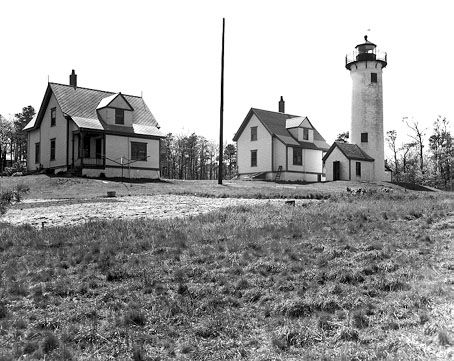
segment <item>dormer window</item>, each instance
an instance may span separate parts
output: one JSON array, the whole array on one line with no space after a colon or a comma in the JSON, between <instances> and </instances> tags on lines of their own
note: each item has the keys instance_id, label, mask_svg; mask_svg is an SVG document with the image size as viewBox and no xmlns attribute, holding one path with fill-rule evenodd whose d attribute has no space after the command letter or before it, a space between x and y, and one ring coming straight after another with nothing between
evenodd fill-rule
<instances>
[{"instance_id":1,"label":"dormer window","mask_svg":"<svg viewBox=\"0 0 454 361\"><path fill-rule=\"evenodd\" d=\"M309 140L309 129L305 128L303 130L303 140Z\"/></svg>"},{"instance_id":2,"label":"dormer window","mask_svg":"<svg viewBox=\"0 0 454 361\"><path fill-rule=\"evenodd\" d=\"M115 109L115 124L124 125L124 110L122 109Z\"/></svg>"}]
</instances>

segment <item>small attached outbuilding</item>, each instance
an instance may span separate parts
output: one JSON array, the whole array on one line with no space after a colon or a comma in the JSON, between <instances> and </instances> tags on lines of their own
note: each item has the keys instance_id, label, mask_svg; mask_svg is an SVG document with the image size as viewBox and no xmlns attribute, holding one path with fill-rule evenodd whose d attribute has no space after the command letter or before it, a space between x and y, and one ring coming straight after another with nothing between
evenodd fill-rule
<instances>
[{"instance_id":1,"label":"small attached outbuilding","mask_svg":"<svg viewBox=\"0 0 454 361\"><path fill-rule=\"evenodd\" d=\"M335 141L323 158L323 162L327 181L345 180L348 181L372 181L374 178L374 159L364 152L358 145Z\"/></svg>"}]
</instances>

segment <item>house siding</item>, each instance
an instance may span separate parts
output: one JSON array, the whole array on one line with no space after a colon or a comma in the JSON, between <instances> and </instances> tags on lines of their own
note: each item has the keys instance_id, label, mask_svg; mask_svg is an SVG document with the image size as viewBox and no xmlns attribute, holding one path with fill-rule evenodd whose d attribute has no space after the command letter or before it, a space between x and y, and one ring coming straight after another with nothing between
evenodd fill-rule
<instances>
[{"instance_id":1,"label":"house siding","mask_svg":"<svg viewBox=\"0 0 454 361\"><path fill-rule=\"evenodd\" d=\"M333 161L340 161L340 180L364 181L371 182L374 178L374 162L357 160L353 159L347 159L343 153L336 147L331 153L325 162L326 178L327 181L333 181ZM361 176L356 176L356 165L357 161L361 163Z\"/></svg>"},{"instance_id":2,"label":"house siding","mask_svg":"<svg viewBox=\"0 0 454 361\"><path fill-rule=\"evenodd\" d=\"M369 182L373 180L374 178L374 171L373 162L369 162L356 160L352 159L351 162L351 180L354 181L365 181ZM356 165L357 161L361 163L361 175L360 177L356 176Z\"/></svg>"},{"instance_id":3,"label":"house siding","mask_svg":"<svg viewBox=\"0 0 454 361\"><path fill-rule=\"evenodd\" d=\"M108 124L115 125L115 110L114 108L106 107L108 108L103 108L99 110L98 111L99 114L102 120ZM133 112L131 111L125 110L124 113L124 126L132 126L133 122ZM119 107L122 109L124 108Z\"/></svg>"},{"instance_id":4,"label":"house siding","mask_svg":"<svg viewBox=\"0 0 454 361\"><path fill-rule=\"evenodd\" d=\"M106 159L106 166L119 166L122 157L128 160L131 159L131 142L139 142L147 144L147 161L137 161L131 164L131 167L135 167L155 169L159 169L159 139L145 139L141 138L112 135L106 135L106 156L111 159ZM113 161L119 162L117 164Z\"/></svg>"},{"instance_id":5,"label":"house siding","mask_svg":"<svg viewBox=\"0 0 454 361\"><path fill-rule=\"evenodd\" d=\"M237 143L238 153L238 174L245 174L261 172L268 172L272 170L272 137L268 131L263 125L254 113L238 139ZM251 150L257 150L257 167L251 167ZM257 141L251 141L250 132L250 128L256 126L257 126Z\"/></svg>"},{"instance_id":6,"label":"house siding","mask_svg":"<svg viewBox=\"0 0 454 361\"><path fill-rule=\"evenodd\" d=\"M297 179L308 181L316 181L319 173L320 175L323 170L322 154L323 152L319 150L305 149L302 150L302 165L293 165L293 155L294 147L288 147L288 171L293 172L301 172ZM297 176L288 174L288 180L295 180ZM310 174L315 173L317 174Z\"/></svg>"},{"instance_id":7,"label":"house siding","mask_svg":"<svg viewBox=\"0 0 454 361\"><path fill-rule=\"evenodd\" d=\"M110 102L109 107L113 108L126 109L130 110L130 107L121 95L118 95L114 100Z\"/></svg>"},{"instance_id":8,"label":"house siding","mask_svg":"<svg viewBox=\"0 0 454 361\"><path fill-rule=\"evenodd\" d=\"M285 157L286 149L286 145L282 143L279 139L275 138L273 138L273 149L274 153L273 158L273 170L276 171L278 170L279 166L282 166L282 171L286 171L286 155Z\"/></svg>"},{"instance_id":9,"label":"house siding","mask_svg":"<svg viewBox=\"0 0 454 361\"><path fill-rule=\"evenodd\" d=\"M338 161L340 162L340 180L349 180L349 161L341 151L337 147L333 149L333 150L326 160L325 162L326 178L327 181L333 181L333 162Z\"/></svg>"},{"instance_id":10,"label":"house siding","mask_svg":"<svg viewBox=\"0 0 454 361\"><path fill-rule=\"evenodd\" d=\"M40 132L38 128L37 130L29 131L28 145L27 168L30 172L31 171L38 169L40 163L37 164L35 162L35 155L36 157L35 150L36 152L35 144L39 142L40 143ZM43 153L42 152L42 145L40 144L40 153ZM41 154L40 155L40 161L41 163Z\"/></svg>"},{"instance_id":11,"label":"house siding","mask_svg":"<svg viewBox=\"0 0 454 361\"><path fill-rule=\"evenodd\" d=\"M64 117L60 107L57 102L56 97L52 94L46 109L39 129L30 132L30 142L28 146L28 150L31 156L27 166L29 170L36 170L39 165L34 162L34 156L35 150L33 149L38 138L35 132L39 134L41 155L40 156L40 163L45 168L57 168L66 169L67 153L67 121ZM54 138L56 139L55 152L55 160L50 161L50 140ZM56 125L51 127L51 109L55 107L56 109Z\"/></svg>"}]
</instances>

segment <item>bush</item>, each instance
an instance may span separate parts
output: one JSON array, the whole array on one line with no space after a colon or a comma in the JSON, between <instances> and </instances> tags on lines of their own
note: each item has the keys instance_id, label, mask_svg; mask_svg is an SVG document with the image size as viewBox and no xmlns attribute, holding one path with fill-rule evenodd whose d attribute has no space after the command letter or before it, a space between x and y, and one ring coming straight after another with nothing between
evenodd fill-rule
<instances>
[{"instance_id":1,"label":"bush","mask_svg":"<svg viewBox=\"0 0 454 361\"><path fill-rule=\"evenodd\" d=\"M14 202L12 201L19 202L20 202L24 194L28 192L30 188L26 185L22 184L18 184L13 190L6 190L0 193L0 215L4 214L6 211L8 206L12 204Z\"/></svg>"},{"instance_id":2,"label":"bush","mask_svg":"<svg viewBox=\"0 0 454 361\"><path fill-rule=\"evenodd\" d=\"M57 348L59 344L57 337L52 333L47 333L44 338L41 345L42 351L47 354Z\"/></svg>"},{"instance_id":3,"label":"bush","mask_svg":"<svg viewBox=\"0 0 454 361\"><path fill-rule=\"evenodd\" d=\"M39 346L37 342L27 342L24 346L23 350L23 354L31 354L38 349Z\"/></svg>"},{"instance_id":4,"label":"bush","mask_svg":"<svg viewBox=\"0 0 454 361\"><path fill-rule=\"evenodd\" d=\"M128 310L124 316L124 321L125 325L131 325L144 326L146 323L146 318L145 314L136 308L130 308L132 309Z\"/></svg>"},{"instance_id":5,"label":"bush","mask_svg":"<svg viewBox=\"0 0 454 361\"><path fill-rule=\"evenodd\" d=\"M6 304L0 301L0 319L2 319L6 317L8 313L7 309Z\"/></svg>"}]
</instances>

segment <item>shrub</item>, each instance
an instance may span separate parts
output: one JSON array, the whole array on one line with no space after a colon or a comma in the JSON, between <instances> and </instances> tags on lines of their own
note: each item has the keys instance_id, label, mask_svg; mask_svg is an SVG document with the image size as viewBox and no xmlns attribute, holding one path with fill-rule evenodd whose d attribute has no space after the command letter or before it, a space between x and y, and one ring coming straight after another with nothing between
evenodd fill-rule
<instances>
[{"instance_id":1,"label":"shrub","mask_svg":"<svg viewBox=\"0 0 454 361\"><path fill-rule=\"evenodd\" d=\"M444 329L442 330L440 330L438 334L438 338L439 344L443 346L447 346L451 345L451 341L446 330Z\"/></svg>"},{"instance_id":2,"label":"shrub","mask_svg":"<svg viewBox=\"0 0 454 361\"><path fill-rule=\"evenodd\" d=\"M323 314L319 316L318 323L318 327L325 332L333 330L335 327L334 323L333 323L331 315L327 314Z\"/></svg>"},{"instance_id":3,"label":"shrub","mask_svg":"<svg viewBox=\"0 0 454 361\"><path fill-rule=\"evenodd\" d=\"M67 347L63 347L59 355L59 357L58 359L62 361L72 361L74 358L71 352Z\"/></svg>"},{"instance_id":4,"label":"shrub","mask_svg":"<svg viewBox=\"0 0 454 361\"><path fill-rule=\"evenodd\" d=\"M366 315L366 312L362 309L357 309L359 310L354 310L351 315L351 317L352 325L356 328L360 329L365 328L369 326L369 321Z\"/></svg>"},{"instance_id":5,"label":"shrub","mask_svg":"<svg viewBox=\"0 0 454 361\"><path fill-rule=\"evenodd\" d=\"M14 324L15 328L18 329L25 329L27 326L27 322L23 319L18 319Z\"/></svg>"},{"instance_id":6,"label":"shrub","mask_svg":"<svg viewBox=\"0 0 454 361\"><path fill-rule=\"evenodd\" d=\"M312 311L312 305L308 303L303 299L300 299L292 299L284 301L279 307L282 314L288 317L293 318L305 317L311 315Z\"/></svg>"},{"instance_id":7,"label":"shrub","mask_svg":"<svg viewBox=\"0 0 454 361\"><path fill-rule=\"evenodd\" d=\"M136 308L130 308L132 309L128 310L124 316L124 324L127 325L131 325L144 326L146 323L146 315L141 311Z\"/></svg>"},{"instance_id":8,"label":"shrub","mask_svg":"<svg viewBox=\"0 0 454 361\"><path fill-rule=\"evenodd\" d=\"M46 333L44 338L41 344L42 351L47 354L48 353L52 351L58 347L59 343L57 338L54 334L49 332L50 333Z\"/></svg>"},{"instance_id":9,"label":"shrub","mask_svg":"<svg viewBox=\"0 0 454 361\"><path fill-rule=\"evenodd\" d=\"M28 288L25 286L23 282L18 282L16 281L11 284L9 288L9 292L13 295L18 296L23 296L23 297L27 296L28 292Z\"/></svg>"},{"instance_id":10,"label":"shrub","mask_svg":"<svg viewBox=\"0 0 454 361\"><path fill-rule=\"evenodd\" d=\"M24 346L23 350L23 354L31 354L38 349L39 345L37 342L27 342Z\"/></svg>"},{"instance_id":11,"label":"shrub","mask_svg":"<svg viewBox=\"0 0 454 361\"><path fill-rule=\"evenodd\" d=\"M271 344L276 348L281 351L286 351L289 347L285 338L286 337L278 336L273 336L271 340Z\"/></svg>"},{"instance_id":12,"label":"shrub","mask_svg":"<svg viewBox=\"0 0 454 361\"><path fill-rule=\"evenodd\" d=\"M8 312L7 309L6 304L4 302L0 301L0 319L2 319L6 317Z\"/></svg>"},{"instance_id":13,"label":"shrub","mask_svg":"<svg viewBox=\"0 0 454 361\"><path fill-rule=\"evenodd\" d=\"M0 355L0 361L14 361L15 359L12 355L6 354L2 354L4 355Z\"/></svg>"},{"instance_id":14,"label":"shrub","mask_svg":"<svg viewBox=\"0 0 454 361\"><path fill-rule=\"evenodd\" d=\"M215 338L219 336L222 329L221 325L220 323L215 321L216 320L207 320L209 321L205 321L198 325L195 329L195 335L199 337L207 339L210 338Z\"/></svg>"},{"instance_id":15,"label":"shrub","mask_svg":"<svg viewBox=\"0 0 454 361\"><path fill-rule=\"evenodd\" d=\"M146 359L145 351L144 351L143 347L136 345L134 345L133 348L133 353L132 357L133 361L145 361Z\"/></svg>"},{"instance_id":16,"label":"shrub","mask_svg":"<svg viewBox=\"0 0 454 361\"><path fill-rule=\"evenodd\" d=\"M340 339L346 341L356 341L360 338L359 337L358 331L349 327L346 327L340 330L339 337Z\"/></svg>"}]
</instances>

